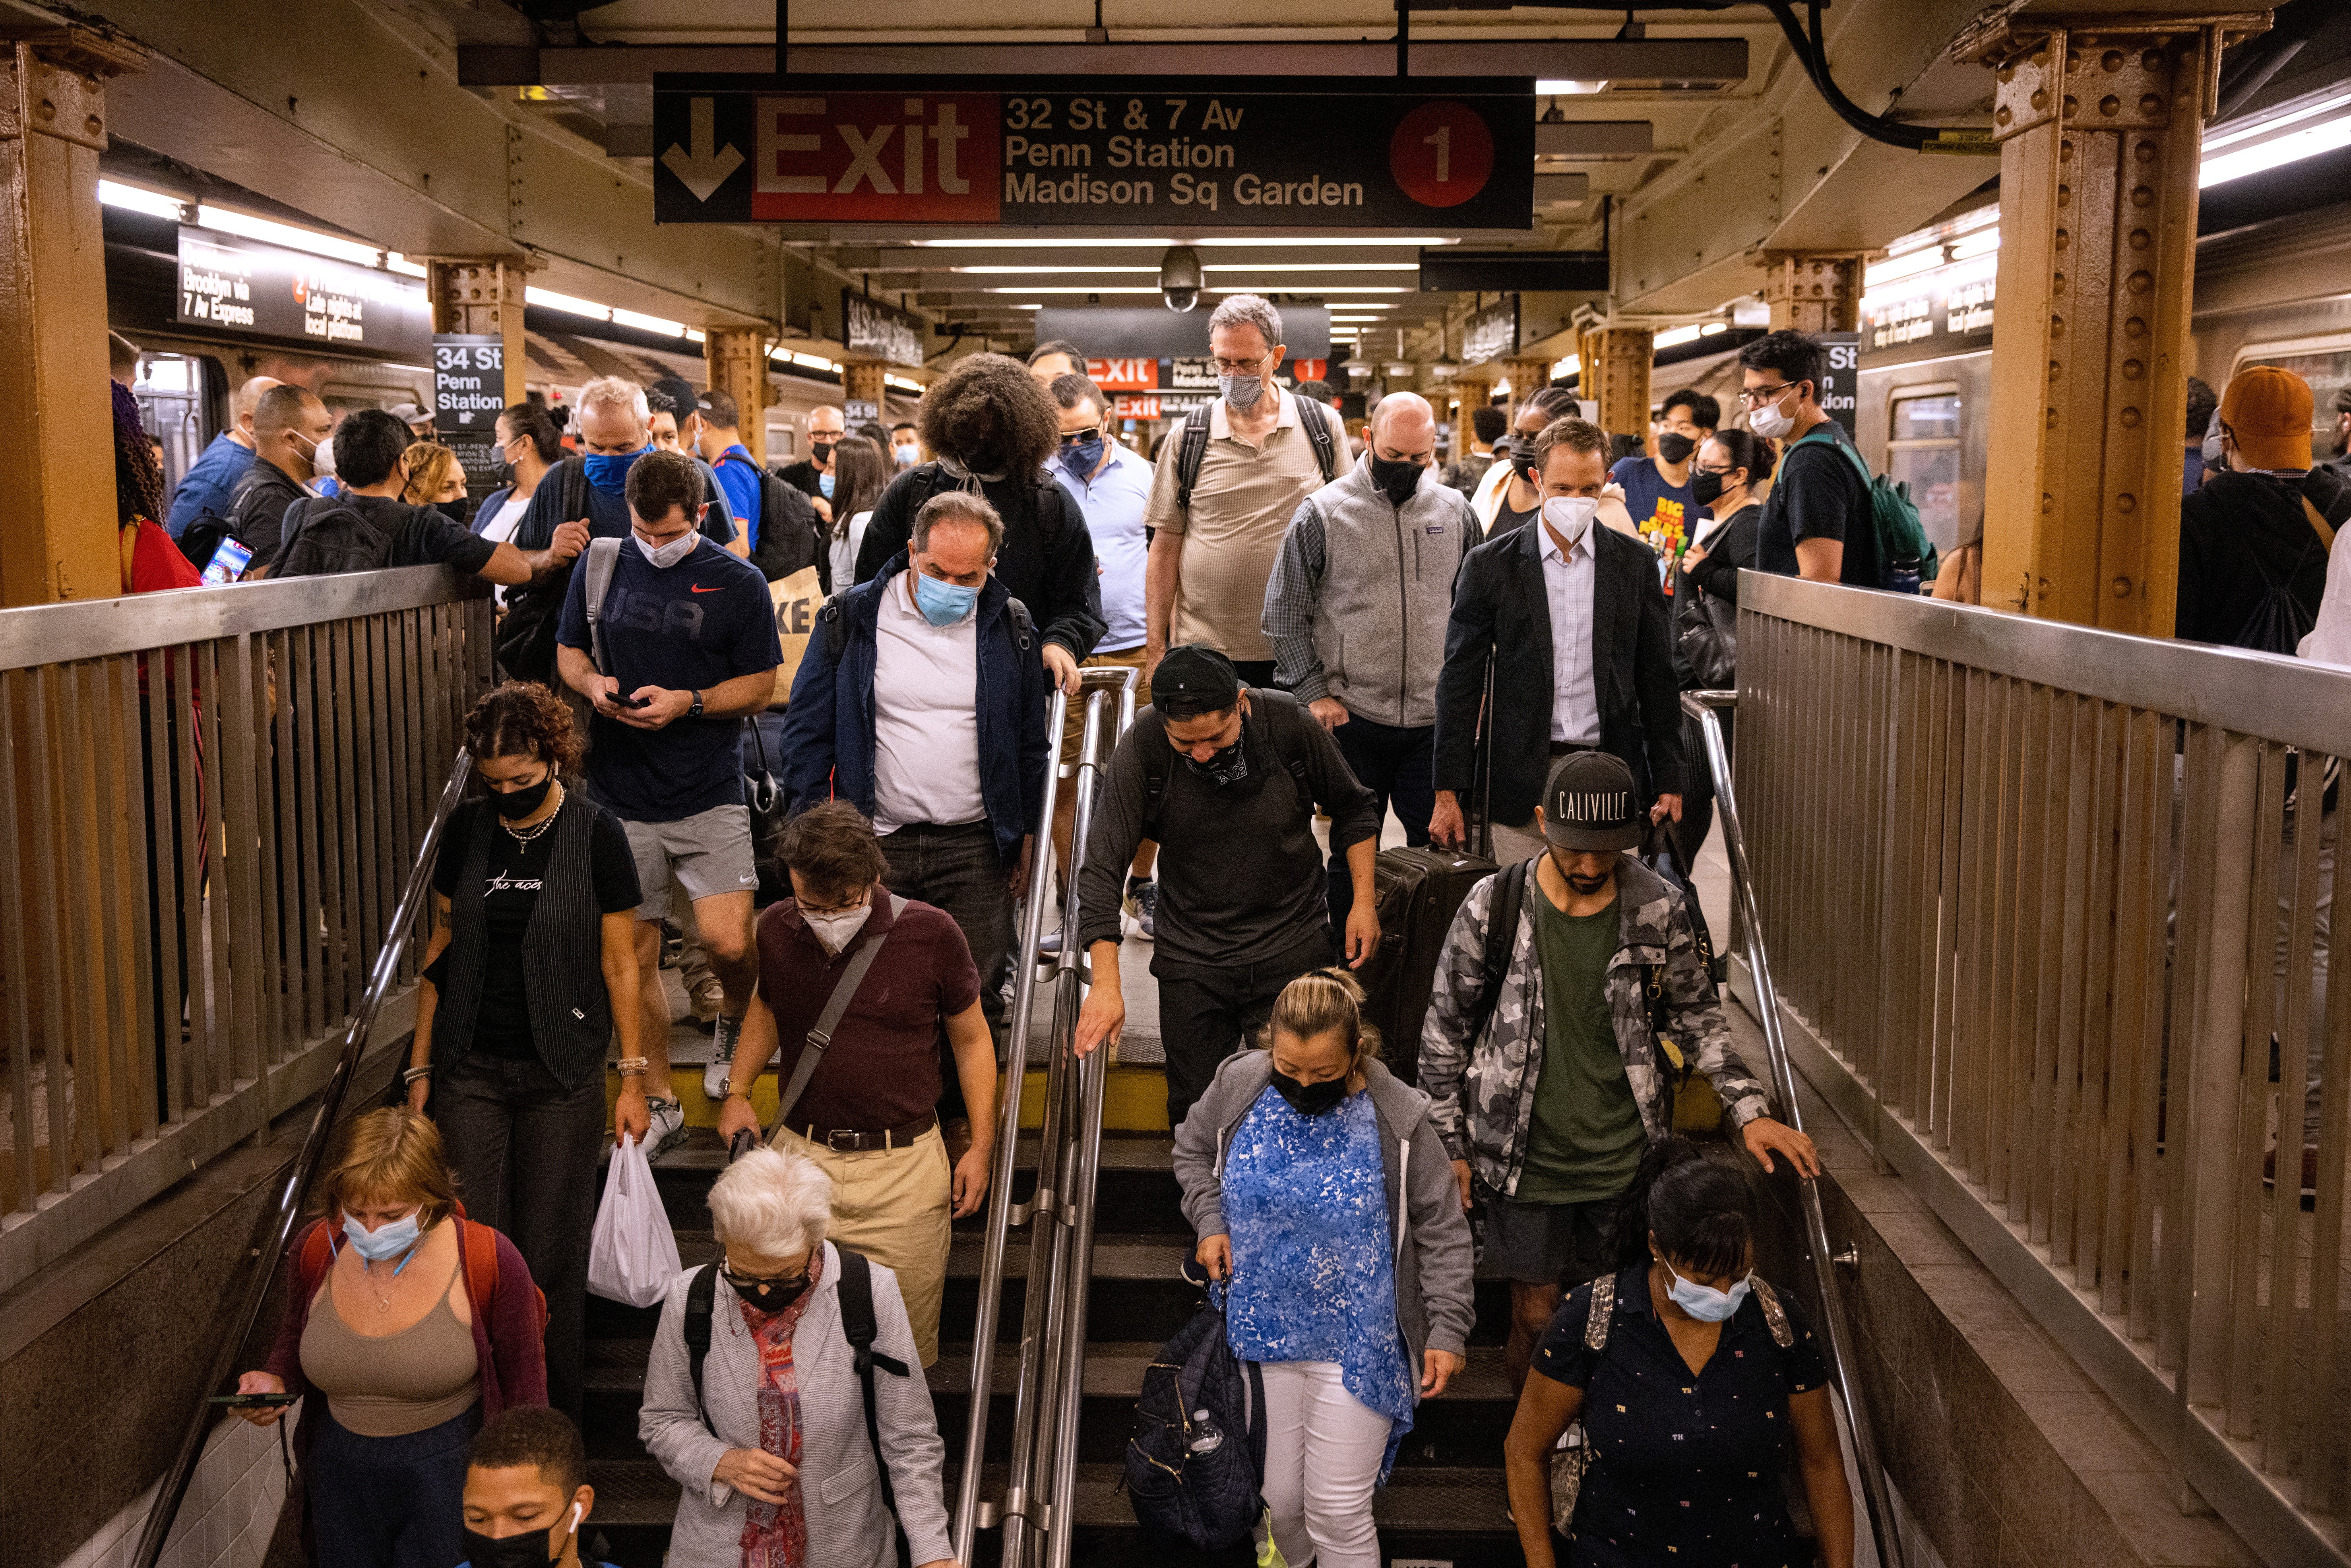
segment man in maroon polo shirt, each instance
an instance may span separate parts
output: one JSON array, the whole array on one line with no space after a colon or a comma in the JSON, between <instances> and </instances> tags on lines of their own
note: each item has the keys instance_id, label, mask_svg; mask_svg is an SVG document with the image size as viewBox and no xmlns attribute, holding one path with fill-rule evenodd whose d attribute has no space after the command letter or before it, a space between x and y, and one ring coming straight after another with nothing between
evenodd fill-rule
<instances>
[{"instance_id":1,"label":"man in maroon polo shirt","mask_svg":"<svg viewBox=\"0 0 2351 1568\"><path fill-rule=\"evenodd\" d=\"M779 1082L787 1085L837 985L864 943L879 943L873 960L832 1030L829 1045L772 1142L819 1163L835 1185L831 1237L894 1270L925 1366L934 1363L952 1218L977 1211L990 1177L997 1071L992 1037L979 1003L979 978L960 928L943 910L911 899L896 909L880 881L887 866L869 821L846 801L818 804L790 823L781 847L795 894L768 908L758 927L758 984L746 1019L718 1127L723 1139L759 1126L747 1092L780 1045ZM945 1028L972 1122L974 1143L951 1170L935 1108L942 1088L937 1039Z\"/></svg>"}]
</instances>

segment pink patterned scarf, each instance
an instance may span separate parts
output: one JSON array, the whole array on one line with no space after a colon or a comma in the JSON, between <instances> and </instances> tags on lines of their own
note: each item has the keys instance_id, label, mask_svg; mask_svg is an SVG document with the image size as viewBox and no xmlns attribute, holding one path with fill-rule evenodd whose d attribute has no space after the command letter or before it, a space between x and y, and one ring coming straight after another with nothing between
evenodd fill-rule
<instances>
[{"instance_id":1,"label":"pink patterned scarf","mask_svg":"<svg viewBox=\"0 0 2351 1568\"><path fill-rule=\"evenodd\" d=\"M822 1259L820 1249L810 1256L810 1284L791 1304L770 1315L737 1300L738 1307L759 1355L759 1447L798 1469L801 1463L803 1433L792 1343L794 1330L816 1291ZM771 1504L746 1496L746 1520L741 1538L742 1568L805 1568L808 1550L807 1520L798 1476L785 1482L783 1504Z\"/></svg>"}]
</instances>

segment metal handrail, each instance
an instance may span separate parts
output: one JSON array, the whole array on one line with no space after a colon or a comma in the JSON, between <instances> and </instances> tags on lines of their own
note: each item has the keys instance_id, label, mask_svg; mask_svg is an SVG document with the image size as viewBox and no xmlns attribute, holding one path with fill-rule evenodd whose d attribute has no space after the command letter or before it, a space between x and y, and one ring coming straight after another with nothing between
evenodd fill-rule
<instances>
[{"instance_id":1,"label":"metal handrail","mask_svg":"<svg viewBox=\"0 0 2351 1568\"><path fill-rule=\"evenodd\" d=\"M1746 956L1753 980L1776 1097L1786 1124L1801 1133L1802 1121L1746 852L1729 752L1717 709L1735 706L1738 694L1725 690L1683 693L1684 711L1698 724L1705 742L1725 844L1731 869L1731 888ZM1855 1467L1861 1476L1866 1516L1880 1562L1887 1568L1903 1568L1899 1533L1866 1405L1860 1394L1845 1302L1815 1177L1799 1176L1799 1189L1809 1257L1820 1292L1837 1396L1854 1440Z\"/></svg>"},{"instance_id":2,"label":"metal handrail","mask_svg":"<svg viewBox=\"0 0 2351 1568\"><path fill-rule=\"evenodd\" d=\"M278 1262L289 1245L303 1197L321 1162L342 1102L422 911L442 831L463 795L472 767L471 753L460 747L423 837L384 944L376 957L366 993L347 1026L338 1062L321 1093L299 1154L287 1171L275 1202L256 1228L255 1239L240 1266L246 1275L243 1295L219 1340L203 1388L208 1392L225 1385L264 1306ZM130 1568L154 1568L187 1490L215 1412L208 1403L199 1403L150 1510Z\"/></svg>"},{"instance_id":3,"label":"metal handrail","mask_svg":"<svg viewBox=\"0 0 2351 1568\"><path fill-rule=\"evenodd\" d=\"M970 1563L977 1530L1003 1525L1003 1568L1019 1568L1033 1536L1042 1540L1057 1566L1069 1560L1072 1498L1076 1424L1081 1401L1087 1281L1091 1271L1093 1213L1107 1061L1102 1052L1079 1060L1069 1050L1088 972L1077 944L1079 894L1102 756L1133 724L1137 672L1123 667L1081 670L1080 691L1088 703L1079 753L1070 781L1078 801L1061 911L1061 949L1052 967L1046 1091L1036 1185L1028 1203L1012 1202L1021 1098L1052 869L1042 847L1033 857L1014 998L1002 1058L1006 1075L980 1273L965 1448L954 1521L956 1560ZM1006 1490L994 1503L979 1499L1008 1230L1030 1224L1030 1265L1027 1275L1019 1365L1014 1386L1013 1449ZM1041 820L1052 822L1060 789L1069 696L1056 688L1048 717L1055 738ZM1051 1500L1040 1502L1034 1477L1052 1475ZM1114 728L1107 718L1113 692L1119 702Z\"/></svg>"}]
</instances>

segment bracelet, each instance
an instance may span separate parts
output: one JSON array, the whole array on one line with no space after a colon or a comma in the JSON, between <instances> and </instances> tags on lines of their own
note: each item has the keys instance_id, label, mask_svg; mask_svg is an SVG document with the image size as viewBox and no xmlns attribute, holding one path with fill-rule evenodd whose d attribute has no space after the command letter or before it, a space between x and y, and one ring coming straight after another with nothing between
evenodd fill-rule
<instances>
[{"instance_id":1,"label":"bracelet","mask_svg":"<svg viewBox=\"0 0 2351 1568\"><path fill-rule=\"evenodd\" d=\"M617 1063L618 1071L623 1078L647 1075L649 1069L649 1059L643 1056L620 1059Z\"/></svg>"},{"instance_id":2,"label":"bracelet","mask_svg":"<svg viewBox=\"0 0 2351 1568\"><path fill-rule=\"evenodd\" d=\"M420 1079L431 1077L433 1071L432 1065L428 1064L413 1066L405 1070L402 1080L404 1085L412 1085Z\"/></svg>"}]
</instances>

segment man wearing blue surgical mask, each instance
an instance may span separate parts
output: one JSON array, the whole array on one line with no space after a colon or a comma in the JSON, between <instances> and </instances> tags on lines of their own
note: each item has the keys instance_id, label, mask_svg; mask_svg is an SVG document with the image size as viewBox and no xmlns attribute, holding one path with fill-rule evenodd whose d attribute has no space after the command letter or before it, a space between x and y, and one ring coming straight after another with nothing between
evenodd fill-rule
<instances>
[{"instance_id":1,"label":"man wearing blue surgical mask","mask_svg":"<svg viewBox=\"0 0 2351 1568\"><path fill-rule=\"evenodd\" d=\"M974 491L946 490L929 497L914 514L907 548L825 608L797 674L785 721L783 779L792 815L837 796L870 818L887 862L890 890L947 912L962 931L981 979L980 999L992 1030L1001 1024L1000 977L1011 940L1011 898L1026 879L1041 817L1047 758L1047 679L1036 626L993 573L1005 526L989 500ZM953 1090L941 1120L952 1124L961 1113ZM946 1130L950 1150L962 1143L951 1124Z\"/></svg>"}]
</instances>

